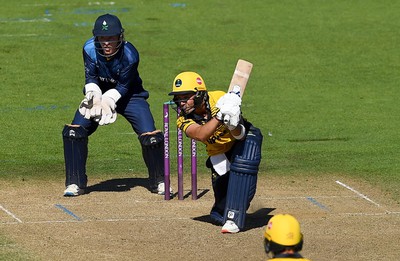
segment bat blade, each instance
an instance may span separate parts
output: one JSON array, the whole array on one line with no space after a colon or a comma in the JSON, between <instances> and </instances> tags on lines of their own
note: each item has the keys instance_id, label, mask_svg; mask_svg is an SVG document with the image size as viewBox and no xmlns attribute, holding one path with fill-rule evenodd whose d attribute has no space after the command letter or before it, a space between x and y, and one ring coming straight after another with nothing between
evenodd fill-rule
<instances>
[{"instance_id":1,"label":"bat blade","mask_svg":"<svg viewBox=\"0 0 400 261\"><path fill-rule=\"evenodd\" d=\"M253 67L253 64L249 62L242 59L239 59L237 63L228 89L228 93L232 92L238 95L242 98L244 94L249 77Z\"/></svg>"},{"instance_id":2,"label":"bat blade","mask_svg":"<svg viewBox=\"0 0 400 261\"><path fill-rule=\"evenodd\" d=\"M230 84L228 89L228 93L234 93L238 95L238 96L242 98L244 94L249 77L253 67L253 64L249 62L242 59L239 59L236 65ZM230 118L229 115L225 115L223 120L226 125L228 123Z\"/></svg>"}]
</instances>

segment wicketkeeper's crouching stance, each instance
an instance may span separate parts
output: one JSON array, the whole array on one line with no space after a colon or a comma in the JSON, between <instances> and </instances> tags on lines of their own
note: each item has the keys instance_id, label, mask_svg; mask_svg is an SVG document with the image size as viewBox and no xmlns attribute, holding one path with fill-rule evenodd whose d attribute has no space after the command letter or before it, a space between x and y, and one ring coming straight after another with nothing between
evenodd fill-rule
<instances>
[{"instance_id":1,"label":"wicketkeeper's crouching stance","mask_svg":"<svg viewBox=\"0 0 400 261\"><path fill-rule=\"evenodd\" d=\"M66 174L66 188L64 192L64 196L77 196L84 193L88 181L86 173L86 162L88 154L88 138L99 126L113 123L116 119L118 113L125 117L131 125L134 131L138 136L142 149L143 158L148 170L149 178L149 188L153 193L164 194L165 190L163 179L164 174L163 155L163 148L164 138L162 132L156 130L154 120L147 101L149 94L143 87L138 71L139 59L139 53L132 44L124 40L123 28L119 19L115 15L106 14L98 17L95 22L93 33L93 37L87 40L83 47L83 55L85 70L85 77L84 98L75 114L72 124L65 126L62 133L63 137Z\"/></svg>"},{"instance_id":2,"label":"wicketkeeper's crouching stance","mask_svg":"<svg viewBox=\"0 0 400 261\"><path fill-rule=\"evenodd\" d=\"M220 91L207 91L206 86L201 76L193 72L183 72L174 79L172 90L168 95L173 95L175 104L182 110L176 125L189 137L204 142L209 157L206 164L212 170L212 185L214 193L215 202L209 215L216 224L223 225L221 233L236 233L245 227L246 212L256 192L257 176L261 158L261 146L263 139L261 131L242 117L240 108L241 104L241 99L237 94Z\"/></svg>"}]
</instances>

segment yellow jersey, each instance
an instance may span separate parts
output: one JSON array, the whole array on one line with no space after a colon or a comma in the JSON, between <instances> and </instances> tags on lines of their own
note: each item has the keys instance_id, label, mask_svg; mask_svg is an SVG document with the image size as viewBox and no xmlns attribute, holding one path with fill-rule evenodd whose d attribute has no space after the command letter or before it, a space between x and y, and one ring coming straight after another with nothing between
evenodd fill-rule
<instances>
[{"instance_id":1,"label":"yellow jersey","mask_svg":"<svg viewBox=\"0 0 400 261\"><path fill-rule=\"evenodd\" d=\"M206 149L208 156L216 155L227 152L231 149L235 142L236 141L225 124L220 123L215 131L212 136L209 137L206 142L202 142L206 145ZM197 123L202 125L206 123L209 119L195 117L197 116L191 114L184 116L179 116L177 120L177 127L181 129L184 133L190 125ZM214 109L219 98L226 93L222 91L209 91L208 94L208 100L211 117L210 119L215 116L215 115L218 110Z\"/></svg>"}]
</instances>

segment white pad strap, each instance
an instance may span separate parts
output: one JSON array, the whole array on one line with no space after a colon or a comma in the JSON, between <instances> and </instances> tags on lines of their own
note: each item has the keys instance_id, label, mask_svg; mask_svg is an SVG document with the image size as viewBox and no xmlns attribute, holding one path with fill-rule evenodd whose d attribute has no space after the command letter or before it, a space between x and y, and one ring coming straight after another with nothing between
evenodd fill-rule
<instances>
[{"instance_id":1,"label":"white pad strap","mask_svg":"<svg viewBox=\"0 0 400 261\"><path fill-rule=\"evenodd\" d=\"M227 173L230 169L230 163L225 154L223 153L221 154L210 156L210 160L212 164L215 171L221 176Z\"/></svg>"}]
</instances>

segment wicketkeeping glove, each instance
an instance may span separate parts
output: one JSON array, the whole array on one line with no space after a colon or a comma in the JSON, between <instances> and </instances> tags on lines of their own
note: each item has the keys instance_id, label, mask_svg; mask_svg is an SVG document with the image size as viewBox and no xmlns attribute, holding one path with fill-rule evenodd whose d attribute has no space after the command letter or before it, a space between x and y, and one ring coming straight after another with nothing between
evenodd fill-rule
<instances>
[{"instance_id":1,"label":"wicketkeeping glove","mask_svg":"<svg viewBox=\"0 0 400 261\"><path fill-rule=\"evenodd\" d=\"M116 103L121 96L119 92L115 89L111 89L109 90L103 94L102 98L101 107L102 105L101 118L99 122L99 125L105 125L110 124L116 121L117 117L116 107Z\"/></svg>"},{"instance_id":2,"label":"wicketkeeping glove","mask_svg":"<svg viewBox=\"0 0 400 261\"><path fill-rule=\"evenodd\" d=\"M85 85L85 97L82 101L79 107L79 110L80 114L84 116L84 118L88 119L93 118L91 117L99 119L101 114L101 108L102 110L101 104L102 94L101 90L97 84L93 83L90 83Z\"/></svg>"}]
</instances>

